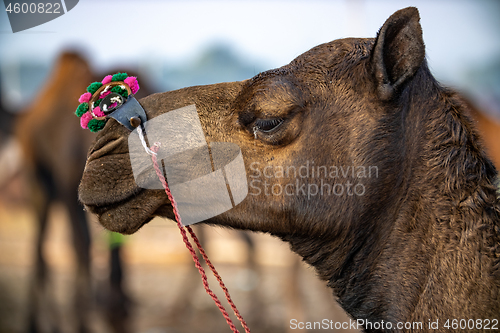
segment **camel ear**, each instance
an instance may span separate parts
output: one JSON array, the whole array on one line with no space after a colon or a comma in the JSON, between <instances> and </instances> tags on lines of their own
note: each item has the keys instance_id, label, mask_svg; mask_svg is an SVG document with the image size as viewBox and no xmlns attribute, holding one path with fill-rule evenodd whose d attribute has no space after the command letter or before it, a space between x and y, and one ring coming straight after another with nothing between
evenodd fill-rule
<instances>
[{"instance_id":1,"label":"camel ear","mask_svg":"<svg viewBox=\"0 0 500 333\"><path fill-rule=\"evenodd\" d=\"M409 7L398 11L389 17L380 30L377 36L371 56L371 63L378 95L381 100L388 100L392 99L402 85L410 78L414 75L424 60L425 54L425 47L423 41L419 13L416 7Z\"/></svg>"}]
</instances>

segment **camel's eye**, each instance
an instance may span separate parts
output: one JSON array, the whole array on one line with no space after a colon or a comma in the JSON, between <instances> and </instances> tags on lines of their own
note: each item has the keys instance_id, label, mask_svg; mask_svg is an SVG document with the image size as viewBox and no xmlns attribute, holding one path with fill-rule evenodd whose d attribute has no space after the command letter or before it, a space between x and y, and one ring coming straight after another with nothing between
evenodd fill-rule
<instances>
[{"instance_id":1,"label":"camel's eye","mask_svg":"<svg viewBox=\"0 0 500 333\"><path fill-rule=\"evenodd\" d=\"M253 125L254 132L256 131L260 131L264 133L269 133L274 130L278 128L284 121L284 119L282 118L273 118L271 119L257 119L254 123L254 127Z\"/></svg>"}]
</instances>

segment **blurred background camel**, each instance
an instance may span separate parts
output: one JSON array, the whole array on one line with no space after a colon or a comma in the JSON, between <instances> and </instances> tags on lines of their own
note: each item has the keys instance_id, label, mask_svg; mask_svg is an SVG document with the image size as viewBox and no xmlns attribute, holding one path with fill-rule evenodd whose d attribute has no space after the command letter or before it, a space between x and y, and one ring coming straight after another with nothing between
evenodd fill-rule
<instances>
[{"instance_id":1,"label":"blurred background camel","mask_svg":"<svg viewBox=\"0 0 500 333\"><path fill-rule=\"evenodd\" d=\"M73 313L77 332L88 332L89 314L92 302L90 249L91 241L87 216L77 199L78 176L83 172L83 164L89 144L93 139L93 135L88 131L82 131L71 110L75 110L78 105L78 98L95 78L87 61L76 52L65 52L58 59L49 78L37 96L16 122L15 134L24 154L23 162L28 180L30 202L39 223L34 256L35 260L32 285L30 291L28 317L29 332L60 331L60 315L54 303L54 291L51 287L50 277L44 253L44 243L47 232L49 208L53 202L61 202L67 210L72 236L71 240L76 256L76 269L74 277ZM109 290L105 308L108 315L108 321L115 332L127 332L128 302L120 280L115 277L122 271L118 245L111 249L111 269Z\"/></svg>"}]
</instances>

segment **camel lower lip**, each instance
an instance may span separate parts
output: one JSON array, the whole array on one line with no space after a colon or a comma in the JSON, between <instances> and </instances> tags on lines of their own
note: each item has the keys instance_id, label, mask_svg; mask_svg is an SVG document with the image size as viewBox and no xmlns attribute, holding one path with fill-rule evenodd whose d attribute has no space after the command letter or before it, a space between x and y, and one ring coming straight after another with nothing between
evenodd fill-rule
<instances>
[{"instance_id":1,"label":"camel lower lip","mask_svg":"<svg viewBox=\"0 0 500 333\"><path fill-rule=\"evenodd\" d=\"M87 210L94 214L96 214L101 224L108 230L125 234L133 234L152 219L151 213L146 209L137 211L134 202L134 197L122 201L111 204L101 205L86 205Z\"/></svg>"},{"instance_id":2,"label":"camel lower lip","mask_svg":"<svg viewBox=\"0 0 500 333\"><path fill-rule=\"evenodd\" d=\"M87 210L93 214L97 215L99 217L109 212L117 209L126 205L131 201L133 200L133 196L131 196L115 202L109 202L101 204L95 203L89 204L82 202L85 206L86 210Z\"/></svg>"},{"instance_id":3,"label":"camel lower lip","mask_svg":"<svg viewBox=\"0 0 500 333\"><path fill-rule=\"evenodd\" d=\"M112 209L116 206L118 206L123 202L118 202L114 204L99 205L85 204L85 206L86 210L87 210L93 214L100 215L104 214L108 211Z\"/></svg>"},{"instance_id":4,"label":"camel lower lip","mask_svg":"<svg viewBox=\"0 0 500 333\"><path fill-rule=\"evenodd\" d=\"M108 230L125 234L130 234L134 233L151 220L157 211L162 211L160 208L169 202L164 191L140 190L139 191L120 200L103 204L85 204L86 208L92 213L96 214L100 224L104 226ZM145 198L150 198L146 202Z\"/></svg>"}]
</instances>

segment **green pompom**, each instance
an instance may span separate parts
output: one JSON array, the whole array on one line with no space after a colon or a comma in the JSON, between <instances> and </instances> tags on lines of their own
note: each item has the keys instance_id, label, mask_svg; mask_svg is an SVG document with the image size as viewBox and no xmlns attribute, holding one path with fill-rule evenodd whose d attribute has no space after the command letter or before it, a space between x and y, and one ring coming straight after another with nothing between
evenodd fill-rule
<instances>
[{"instance_id":1,"label":"green pompom","mask_svg":"<svg viewBox=\"0 0 500 333\"><path fill-rule=\"evenodd\" d=\"M98 107L102 101L103 99L102 98L97 100L94 102L94 108Z\"/></svg>"},{"instance_id":2,"label":"green pompom","mask_svg":"<svg viewBox=\"0 0 500 333\"><path fill-rule=\"evenodd\" d=\"M112 82L121 81L125 80L128 76L128 74L126 73L117 73L112 76L112 80L111 80Z\"/></svg>"},{"instance_id":3,"label":"green pompom","mask_svg":"<svg viewBox=\"0 0 500 333\"><path fill-rule=\"evenodd\" d=\"M87 112L89 108L89 104L87 103L81 103L78 107L75 113L78 117L80 117Z\"/></svg>"},{"instance_id":4,"label":"green pompom","mask_svg":"<svg viewBox=\"0 0 500 333\"><path fill-rule=\"evenodd\" d=\"M92 94L94 94L103 84L100 82L93 82L87 87L87 91Z\"/></svg>"},{"instance_id":5,"label":"green pompom","mask_svg":"<svg viewBox=\"0 0 500 333\"><path fill-rule=\"evenodd\" d=\"M123 97L126 98L128 97L128 93L126 89L122 88L119 86L115 86L111 89L111 93L112 92L119 94Z\"/></svg>"},{"instance_id":6,"label":"green pompom","mask_svg":"<svg viewBox=\"0 0 500 333\"><path fill-rule=\"evenodd\" d=\"M106 121L105 120L101 120L93 119L89 121L88 125L88 129L92 132L97 132L103 129L106 123Z\"/></svg>"}]
</instances>

